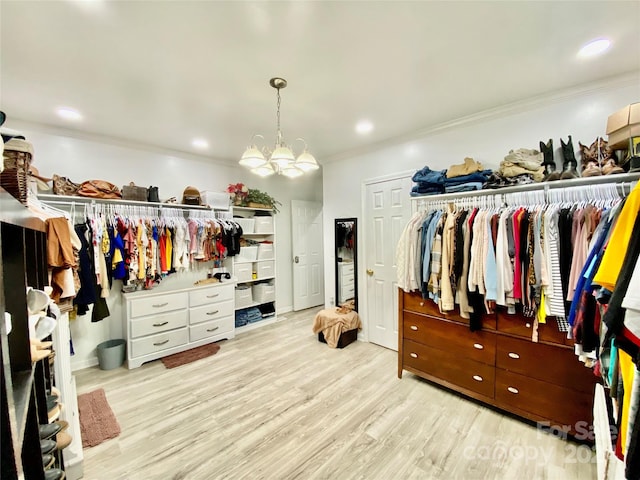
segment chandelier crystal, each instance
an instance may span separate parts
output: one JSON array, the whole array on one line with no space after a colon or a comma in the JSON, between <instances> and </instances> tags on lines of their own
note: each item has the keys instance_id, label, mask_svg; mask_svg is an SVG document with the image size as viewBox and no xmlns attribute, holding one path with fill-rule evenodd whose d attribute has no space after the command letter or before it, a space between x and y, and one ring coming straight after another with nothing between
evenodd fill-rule
<instances>
[{"instance_id":1,"label":"chandelier crystal","mask_svg":"<svg viewBox=\"0 0 640 480\"><path fill-rule=\"evenodd\" d=\"M254 143L246 149L239 161L240 165L249 169L253 173L263 177L269 176L275 173L291 178L295 178L320 168L316 160L308 151L306 142L301 138L296 139L304 142L304 151L296 158L290 147L285 144L280 126L280 108L281 102L280 89L287 87L287 80L278 77L270 79L270 85L277 90L277 126L276 141L274 149L270 150L265 147L261 150ZM259 137L265 139L262 135L257 134L253 138Z\"/></svg>"}]
</instances>

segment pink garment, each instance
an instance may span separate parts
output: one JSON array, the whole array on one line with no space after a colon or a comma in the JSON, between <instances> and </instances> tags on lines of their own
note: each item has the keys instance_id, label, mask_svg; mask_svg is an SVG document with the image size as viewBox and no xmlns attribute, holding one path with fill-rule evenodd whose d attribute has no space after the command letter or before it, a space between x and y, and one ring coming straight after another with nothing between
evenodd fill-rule
<instances>
[{"instance_id":1,"label":"pink garment","mask_svg":"<svg viewBox=\"0 0 640 480\"><path fill-rule=\"evenodd\" d=\"M514 214L512 218L513 223L514 245L515 249L514 266L514 292L513 296L516 300L522 298L522 272L520 258L520 222L525 209L519 208Z\"/></svg>"}]
</instances>

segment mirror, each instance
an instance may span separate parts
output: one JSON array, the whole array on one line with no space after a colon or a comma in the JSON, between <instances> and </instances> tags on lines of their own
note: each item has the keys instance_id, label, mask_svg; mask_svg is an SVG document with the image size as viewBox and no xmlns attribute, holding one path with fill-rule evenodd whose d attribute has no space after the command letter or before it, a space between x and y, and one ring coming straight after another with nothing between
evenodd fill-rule
<instances>
[{"instance_id":1,"label":"mirror","mask_svg":"<svg viewBox=\"0 0 640 480\"><path fill-rule=\"evenodd\" d=\"M358 290L357 281L357 218L339 218L334 221L335 243L336 287L336 305L341 306L345 304L350 304L356 312L358 309L358 303L357 294Z\"/></svg>"}]
</instances>

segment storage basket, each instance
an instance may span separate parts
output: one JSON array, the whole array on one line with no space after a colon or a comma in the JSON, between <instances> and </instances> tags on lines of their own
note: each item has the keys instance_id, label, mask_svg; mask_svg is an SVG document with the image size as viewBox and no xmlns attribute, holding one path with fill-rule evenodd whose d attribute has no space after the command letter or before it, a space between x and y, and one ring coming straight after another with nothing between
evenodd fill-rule
<instances>
[{"instance_id":1,"label":"storage basket","mask_svg":"<svg viewBox=\"0 0 640 480\"><path fill-rule=\"evenodd\" d=\"M239 256L238 254L237 261L244 262L253 262L257 260L258 252L258 246L246 246L240 248Z\"/></svg>"},{"instance_id":2,"label":"storage basket","mask_svg":"<svg viewBox=\"0 0 640 480\"><path fill-rule=\"evenodd\" d=\"M252 290L252 295L255 302L263 303L275 301L275 285L268 283L259 283L253 285Z\"/></svg>"},{"instance_id":3,"label":"storage basket","mask_svg":"<svg viewBox=\"0 0 640 480\"><path fill-rule=\"evenodd\" d=\"M30 153L26 152L11 150L5 150L3 154L4 157L3 162L4 169L0 174L0 185L10 194L23 204L27 204L28 188L28 173L32 157Z\"/></svg>"},{"instance_id":4,"label":"storage basket","mask_svg":"<svg viewBox=\"0 0 640 480\"><path fill-rule=\"evenodd\" d=\"M128 185L123 186L122 191L122 200L128 200L141 201L146 202L148 198L148 189L145 187L136 186L133 182Z\"/></svg>"},{"instance_id":5,"label":"storage basket","mask_svg":"<svg viewBox=\"0 0 640 480\"><path fill-rule=\"evenodd\" d=\"M274 247L273 243L267 243L263 242L258 245L257 260L270 260L274 258Z\"/></svg>"},{"instance_id":6,"label":"storage basket","mask_svg":"<svg viewBox=\"0 0 640 480\"><path fill-rule=\"evenodd\" d=\"M269 216L264 216L260 217L255 217L255 221L254 232L257 233L272 234L274 231L273 221L273 217Z\"/></svg>"},{"instance_id":7,"label":"storage basket","mask_svg":"<svg viewBox=\"0 0 640 480\"><path fill-rule=\"evenodd\" d=\"M240 225L243 231L243 234L250 234L254 232L254 226L255 222L254 218L253 218L234 217L233 221Z\"/></svg>"},{"instance_id":8,"label":"storage basket","mask_svg":"<svg viewBox=\"0 0 640 480\"><path fill-rule=\"evenodd\" d=\"M247 286L240 286L235 288L235 308L242 308L250 306L253 302L252 291L251 287Z\"/></svg>"}]
</instances>

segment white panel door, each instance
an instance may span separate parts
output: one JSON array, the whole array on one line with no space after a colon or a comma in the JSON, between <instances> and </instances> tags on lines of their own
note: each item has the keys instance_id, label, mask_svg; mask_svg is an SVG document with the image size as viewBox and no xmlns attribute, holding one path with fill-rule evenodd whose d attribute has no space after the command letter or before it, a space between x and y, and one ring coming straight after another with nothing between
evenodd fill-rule
<instances>
[{"instance_id":1,"label":"white panel door","mask_svg":"<svg viewBox=\"0 0 640 480\"><path fill-rule=\"evenodd\" d=\"M324 304L324 273L323 250L322 205L316 202L300 201L292 200L292 228L293 276L293 310L296 311Z\"/></svg>"},{"instance_id":2,"label":"white panel door","mask_svg":"<svg viewBox=\"0 0 640 480\"><path fill-rule=\"evenodd\" d=\"M369 341L394 350L398 350L398 301L395 256L396 246L402 231L411 214L410 192L412 184L410 176L365 184L364 226L367 312L366 318L368 329Z\"/></svg>"}]
</instances>

